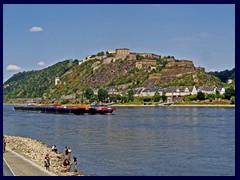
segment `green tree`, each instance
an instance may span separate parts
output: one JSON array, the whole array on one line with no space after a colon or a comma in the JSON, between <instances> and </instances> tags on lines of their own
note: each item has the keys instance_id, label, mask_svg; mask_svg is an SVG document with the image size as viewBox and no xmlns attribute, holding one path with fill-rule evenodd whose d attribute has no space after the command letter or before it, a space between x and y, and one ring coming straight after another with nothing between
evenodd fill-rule
<instances>
[{"instance_id":1,"label":"green tree","mask_svg":"<svg viewBox=\"0 0 240 180\"><path fill-rule=\"evenodd\" d=\"M231 100L229 99L233 96L235 96L235 89L231 86L230 88L226 89L225 94L224 93L225 99Z\"/></svg>"},{"instance_id":2,"label":"green tree","mask_svg":"<svg viewBox=\"0 0 240 180\"><path fill-rule=\"evenodd\" d=\"M110 102L117 102L117 100L119 100L118 96L114 94L110 94L109 97Z\"/></svg>"},{"instance_id":3,"label":"green tree","mask_svg":"<svg viewBox=\"0 0 240 180\"><path fill-rule=\"evenodd\" d=\"M128 101L133 101L134 99L134 95L133 97L134 93L132 89L131 89L127 91L127 97Z\"/></svg>"},{"instance_id":4,"label":"green tree","mask_svg":"<svg viewBox=\"0 0 240 180\"><path fill-rule=\"evenodd\" d=\"M89 98L90 102L98 101L98 95L93 94L90 98L90 100Z\"/></svg>"},{"instance_id":5,"label":"green tree","mask_svg":"<svg viewBox=\"0 0 240 180\"><path fill-rule=\"evenodd\" d=\"M104 54L104 52L99 52L98 51L97 56L103 56Z\"/></svg>"},{"instance_id":6,"label":"green tree","mask_svg":"<svg viewBox=\"0 0 240 180\"><path fill-rule=\"evenodd\" d=\"M157 92L156 92L153 97L153 101L155 102L159 102L161 98L160 94Z\"/></svg>"},{"instance_id":7,"label":"green tree","mask_svg":"<svg viewBox=\"0 0 240 180\"><path fill-rule=\"evenodd\" d=\"M100 88L98 91L98 97L99 101L103 102L107 99L108 95L108 92L104 89Z\"/></svg>"},{"instance_id":8,"label":"green tree","mask_svg":"<svg viewBox=\"0 0 240 180\"><path fill-rule=\"evenodd\" d=\"M127 97L126 96L122 96L121 99L121 103L123 103L127 102Z\"/></svg>"},{"instance_id":9,"label":"green tree","mask_svg":"<svg viewBox=\"0 0 240 180\"><path fill-rule=\"evenodd\" d=\"M94 93L92 89L90 88L86 88L84 92L84 97L85 95L86 99L90 100Z\"/></svg>"},{"instance_id":10,"label":"green tree","mask_svg":"<svg viewBox=\"0 0 240 180\"><path fill-rule=\"evenodd\" d=\"M216 95L215 94L205 94L205 99L215 99L215 97L220 96L220 93L217 93L217 91L216 91ZM219 92L219 91L218 92Z\"/></svg>"},{"instance_id":11,"label":"green tree","mask_svg":"<svg viewBox=\"0 0 240 180\"><path fill-rule=\"evenodd\" d=\"M216 92L215 97L218 98L225 98L225 96L219 93L221 92L217 89Z\"/></svg>"},{"instance_id":12,"label":"green tree","mask_svg":"<svg viewBox=\"0 0 240 180\"><path fill-rule=\"evenodd\" d=\"M216 97L219 98L220 92L217 88L216 93Z\"/></svg>"},{"instance_id":13,"label":"green tree","mask_svg":"<svg viewBox=\"0 0 240 180\"><path fill-rule=\"evenodd\" d=\"M205 98L205 94L204 93L200 91L200 92L197 93L197 99L200 100L204 100Z\"/></svg>"},{"instance_id":14,"label":"green tree","mask_svg":"<svg viewBox=\"0 0 240 180\"><path fill-rule=\"evenodd\" d=\"M163 102L166 102L167 99L166 92L163 92L162 97Z\"/></svg>"},{"instance_id":15,"label":"green tree","mask_svg":"<svg viewBox=\"0 0 240 180\"><path fill-rule=\"evenodd\" d=\"M144 97L143 100L143 102L150 102L151 101L151 97Z\"/></svg>"},{"instance_id":16,"label":"green tree","mask_svg":"<svg viewBox=\"0 0 240 180\"><path fill-rule=\"evenodd\" d=\"M233 96L229 99L231 100L231 104L235 104L235 96Z\"/></svg>"}]
</instances>

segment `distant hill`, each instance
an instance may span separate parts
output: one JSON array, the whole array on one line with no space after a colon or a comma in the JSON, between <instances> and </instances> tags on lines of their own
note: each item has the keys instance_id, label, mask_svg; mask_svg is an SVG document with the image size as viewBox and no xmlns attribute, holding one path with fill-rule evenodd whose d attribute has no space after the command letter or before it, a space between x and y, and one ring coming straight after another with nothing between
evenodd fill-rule
<instances>
[{"instance_id":1,"label":"distant hill","mask_svg":"<svg viewBox=\"0 0 240 180\"><path fill-rule=\"evenodd\" d=\"M161 87L174 86L209 85L221 85L222 83L220 79L213 75L208 73L205 73L204 68L195 67L192 61L186 60L176 60L173 56L163 57L148 53L128 56L109 54L106 55L102 52L96 55L92 55L91 58L87 58L82 61L74 60L75 61L66 60L44 69L36 71L21 72L16 74L5 82L3 91L4 95L4 99L25 98L36 98L40 97L46 99L60 99L65 96L80 96L83 90L88 87L97 88L114 87L119 90L126 90L130 88L159 86ZM55 84L55 77L59 77L60 82Z\"/></svg>"},{"instance_id":2,"label":"distant hill","mask_svg":"<svg viewBox=\"0 0 240 180\"><path fill-rule=\"evenodd\" d=\"M42 70L34 71L28 71L20 72L14 75L4 83L4 90L3 88L4 97L11 98L11 99L18 98L29 98L42 97L44 93L45 93L47 89L54 85L55 77L60 77L64 74L74 66L78 64L78 61L72 62L69 63L69 60L65 60L67 61L60 62L54 65L49 67Z\"/></svg>"},{"instance_id":3,"label":"distant hill","mask_svg":"<svg viewBox=\"0 0 240 180\"><path fill-rule=\"evenodd\" d=\"M221 71L217 72L219 71L212 72L208 72L208 74L218 77L222 82L226 83L228 80L228 79L232 79L235 80L235 68L231 69L233 70L227 70Z\"/></svg>"}]
</instances>

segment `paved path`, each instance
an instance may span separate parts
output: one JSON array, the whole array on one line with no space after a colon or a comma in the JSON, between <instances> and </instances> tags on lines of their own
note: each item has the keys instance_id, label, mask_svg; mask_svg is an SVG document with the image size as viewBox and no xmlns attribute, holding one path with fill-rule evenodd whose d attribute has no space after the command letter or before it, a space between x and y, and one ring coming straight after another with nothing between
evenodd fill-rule
<instances>
[{"instance_id":1,"label":"paved path","mask_svg":"<svg viewBox=\"0 0 240 180\"><path fill-rule=\"evenodd\" d=\"M14 176L14 175L11 171L3 159L3 176Z\"/></svg>"},{"instance_id":2,"label":"paved path","mask_svg":"<svg viewBox=\"0 0 240 180\"><path fill-rule=\"evenodd\" d=\"M55 174L51 172L48 171L42 167L35 163L31 161L17 153L7 148L5 153L3 153L3 162L4 160L3 167L3 175L6 176L55 176Z\"/></svg>"}]
</instances>

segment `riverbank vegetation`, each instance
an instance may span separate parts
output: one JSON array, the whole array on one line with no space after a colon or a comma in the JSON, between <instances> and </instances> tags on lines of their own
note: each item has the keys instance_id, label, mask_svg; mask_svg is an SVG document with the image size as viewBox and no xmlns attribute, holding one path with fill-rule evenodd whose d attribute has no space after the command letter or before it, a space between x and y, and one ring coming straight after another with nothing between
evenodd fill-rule
<instances>
[{"instance_id":1,"label":"riverbank vegetation","mask_svg":"<svg viewBox=\"0 0 240 180\"><path fill-rule=\"evenodd\" d=\"M157 92L154 96L134 97L134 93L132 89L128 90L125 96L122 96L118 94L110 94L104 89L100 88L96 95L91 88L86 88L82 94L74 99L68 99L60 100L56 99L52 100L44 100L42 99L37 102L40 104L44 104L48 103L55 104L83 104L102 103L106 104L107 103L111 104L124 105L157 105L161 103L167 102L167 97L164 93L161 95ZM215 94L210 94L199 92L194 95L188 95L181 98L181 101L174 101L175 104L214 104L212 105L221 104L235 104L235 90L232 86L226 90L224 94L220 94L220 93L217 89ZM20 99L19 101L15 100L8 101L4 101L4 103L11 103L15 104L20 103L27 103Z\"/></svg>"}]
</instances>

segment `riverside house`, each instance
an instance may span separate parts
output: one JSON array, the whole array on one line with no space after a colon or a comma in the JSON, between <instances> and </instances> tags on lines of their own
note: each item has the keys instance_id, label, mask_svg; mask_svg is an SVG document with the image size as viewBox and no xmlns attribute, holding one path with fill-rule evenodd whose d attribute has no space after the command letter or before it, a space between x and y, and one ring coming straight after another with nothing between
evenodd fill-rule
<instances>
[{"instance_id":1,"label":"riverside house","mask_svg":"<svg viewBox=\"0 0 240 180\"><path fill-rule=\"evenodd\" d=\"M197 90L195 86L170 86L172 87L168 87L164 88L165 95L168 97L167 101L170 102L181 102L183 100L184 96L192 94L191 95L197 94L198 91Z\"/></svg>"},{"instance_id":2,"label":"riverside house","mask_svg":"<svg viewBox=\"0 0 240 180\"><path fill-rule=\"evenodd\" d=\"M217 87L215 86L201 86L199 87L198 88L198 92L202 92L208 94L215 94L217 89Z\"/></svg>"},{"instance_id":3,"label":"riverside house","mask_svg":"<svg viewBox=\"0 0 240 180\"><path fill-rule=\"evenodd\" d=\"M217 87L215 86L198 86L200 87L194 86L174 86L172 87L168 87L164 88L165 95L168 97L168 101L175 102L179 102L183 101L184 96L191 95L195 95L199 92L202 92L206 94L215 94L216 92Z\"/></svg>"},{"instance_id":4,"label":"riverside house","mask_svg":"<svg viewBox=\"0 0 240 180\"><path fill-rule=\"evenodd\" d=\"M117 90L117 89L111 86L112 87L106 87L105 89L108 93L109 94L120 94Z\"/></svg>"},{"instance_id":5,"label":"riverside house","mask_svg":"<svg viewBox=\"0 0 240 180\"><path fill-rule=\"evenodd\" d=\"M155 86L153 87L147 88L141 87L143 88L135 88L133 89L134 93L134 97L144 97L153 96L158 92L161 96L163 93L163 88Z\"/></svg>"}]
</instances>

